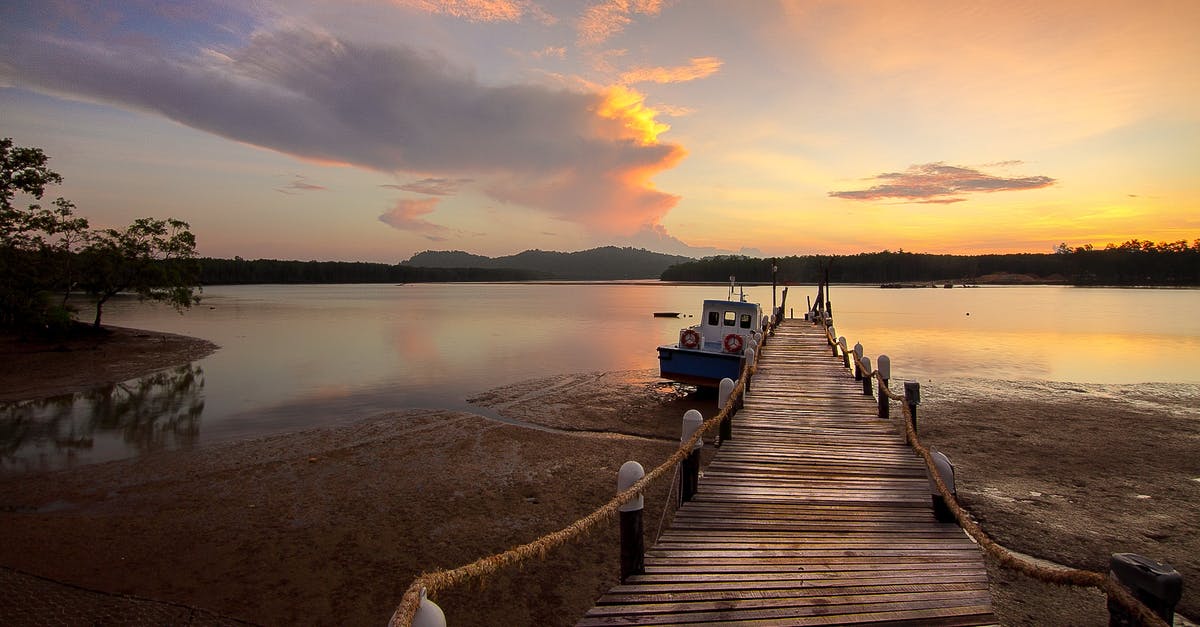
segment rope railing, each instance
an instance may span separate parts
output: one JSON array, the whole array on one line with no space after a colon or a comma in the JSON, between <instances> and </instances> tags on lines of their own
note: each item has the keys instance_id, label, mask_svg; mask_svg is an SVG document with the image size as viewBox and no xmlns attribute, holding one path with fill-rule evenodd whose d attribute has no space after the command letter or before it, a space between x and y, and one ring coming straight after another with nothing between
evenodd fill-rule
<instances>
[{"instance_id":1,"label":"rope railing","mask_svg":"<svg viewBox=\"0 0 1200 627\"><path fill-rule=\"evenodd\" d=\"M900 401L903 413L905 434L910 445L924 461L931 480L958 524L986 554L1002 566L1047 583L1097 588L1122 605L1140 624L1156 627L1169 627L1161 617L1138 599L1123 585L1107 574L1064 566L1052 566L1036 562L1027 556L1016 553L993 540L956 498L956 494L946 485L935 463L931 450L921 442L915 428L915 420L906 397L893 391L878 369L872 370L864 364L855 350L845 353L863 376L876 381L880 392L892 400ZM829 346L841 346L831 327L822 324Z\"/></svg>"},{"instance_id":2,"label":"rope railing","mask_svg":"<svg viewBox=\"0 0 1200 627\"><path fill-rule=\"evenodd\" d=\"M672 455L629 487L587 515L562 528L527 543L450 570L438 570L421 574L413 580L406 590L389 623L389 627L411 627L422 598L475 579L481 579L502 569L534 558L543 559L552 550L580 537L600 524L613 518L621 506L638 496L655 481L674 469L691 454L697 443L715 427L732 415L751 377L757 370L757 362L768 333L762 333L752 361L748 359L728 400L718 413L703 422L690 438L684 440Z\"/></svg>"}]
</instances>

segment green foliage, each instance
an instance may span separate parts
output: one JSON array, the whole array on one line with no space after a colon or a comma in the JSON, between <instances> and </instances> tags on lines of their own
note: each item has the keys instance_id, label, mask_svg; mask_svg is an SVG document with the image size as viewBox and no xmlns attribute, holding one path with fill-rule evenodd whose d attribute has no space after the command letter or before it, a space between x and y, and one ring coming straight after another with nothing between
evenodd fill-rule
<instances>
[{"instance_id":1,"label":"green foliage","mask_svg":"<svg viewBox=\"0 0 1200 627\"><path fill-rule=\"evenodd\" d=\"M47 209L36 202L25 205L13 204L18 194L40 201L47 187L61 183L63 177L48 168L49 159L41 149L14 146L11 139L5 137L0 143L0 326L25 329L58 330L66 326L62 322L70 313L65 300L71 284L73 254L86 236L88 221L74 216L74 204L58 197ZM51 298L53 292L62 292L63 299L56 304Z\"/></svg>"},{"instance_id":2,"label":"green foliage","mask_svg":"<svg viewBox=\"0 0 1200 627\"><path fill-rule=\"evenodd\" d=\"M87 292L95 298L96 312L94 326L100 327L103 305L113 296L122 292L134 292L141 298L167 302L180 311L198 302L197 290L198 267L195 263L195 239L187 223L173 219L140 218L124 230L104 229L94 232L88 245L82 252L85 270L81 284Z\"/></svg>"},{"instance_id":3,"label":"green foliage","mask_svg":"<svg viewBox=\"0 0 1200 627\"><path fill-rule=\"evenodd\" d=\"M234 259L222 259L202 258L197 260L199 268L199 282L204 285L225 284L296 284L319 283L389 283L444 282L523 281L547 278L544 274L528 270L495 268L435 268L360 262L336 262L265 260L246 260L239 257Z\"/></svg>"},{"instance_id":4,"label":"green foliage","mask_svg":"<svg viewBox=\"0 0 1200 627\"><path fill-rule=\"evenodd\" d=\"M967 281L991 274L1021 274L1080 285L1200 285L1200 239L1189 245L1184 241L1156 243L1130 239L1122 244L1110 244L1100 251L1090 245L1073 248L1064 243L1056 246L1053 254L938 255L888 251L832 256L794 256L777 259L780 283L816 283L823 279L827 268L833 283L873 283ZM717 256L670 267L661 275L663 280L723 282L732 274L743 282L769 282L771 262L767 260L736 256Z\"/></svg>"},{"instance_id":5,"label":"green foliage","mask_svg":"<svg viewBox=\"0 0 1200 627\"><path fill-rule=\"evenodd\" d=\"M417 254L403 264L416 267L445 268L503 268L529 270L542 273L546 278L569 280L656 279L670 265L691 261L688 257L672 255L627 247L606 246L578 252L562 252L535 250L527 250L517 254L493 258L456 251L425 251Z\"/></svg>"},{"instance_id":6,"label":"green foliage","mask_svg":"<svg viewBox=\"0 0 1200 627\"><path fill-rule=\"evenodd\" d=\"M87 219L75 216L75 204L60 197L46 207L35 202L22 206L14 203L18 194L40 201L48 186L61 184L63 177L48 168L49 159L41 149L14 146L11 138L0 139L0 327L55 333L69 329L73 311L66 301L72 289L81 286L97 297L96 327L103 303L118 292L129 290L143 297L166 301L181 309L196 302L194 257L195 241L186 224L177 220L139 219L125 230L107 229L91 231Z\"/></svg>"}]
</instances>

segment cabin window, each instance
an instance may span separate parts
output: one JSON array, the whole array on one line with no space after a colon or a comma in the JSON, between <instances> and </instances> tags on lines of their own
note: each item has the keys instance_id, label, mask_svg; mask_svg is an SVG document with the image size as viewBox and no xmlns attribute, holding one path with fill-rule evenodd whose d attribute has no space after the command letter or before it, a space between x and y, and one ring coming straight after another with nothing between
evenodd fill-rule
<instances>
[{"instance_id":1,"label":"cabin window","mask_svg":"<svg viewBox=\"0 0 1200 627\"><path fill-rule=\"evenodd\" d=\"M734 326L736 321L736 312L730 311L726 311L724 315L724 326Z\"/></svg>"},{"instance_id":2,"label":"cabin window","mask_svg":"<svg viewBox=\"0 0 1200 627\"><path fill-rule=\"evenodd\" d=\"M740 320L740 327L743 329L747 329L751 328L752 318L750 314L742 314Z\"/></svg>"},{"instance_id":3,"label":"cabin window","mask_svg":"<svg viewBox=\"0 0 1200 627\"><path fill-rule=\"evenodd\" d=\"M708 325L715 326L719 325L719 312L715 311L710 311L708 317Z\"/></svg>"}]
</instances>

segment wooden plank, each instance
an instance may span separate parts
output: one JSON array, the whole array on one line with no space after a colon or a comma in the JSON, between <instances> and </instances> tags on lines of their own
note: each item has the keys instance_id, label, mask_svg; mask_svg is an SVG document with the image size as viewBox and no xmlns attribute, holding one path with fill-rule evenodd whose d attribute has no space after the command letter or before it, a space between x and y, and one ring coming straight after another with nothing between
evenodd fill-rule
<instances>
[{"instance_id":1,"label":"wooden plank","mask_svg":"<svg viewBox=\"0 0 1200 627\"><path fill-rule=\"evenodd\" d=\"M877 419L875 400L861 393L861 386L831 353L818 327L790 321L765 345L754 382L742 408L733 419L734 435L704 470L696 496L677 511L672 524L645 555L646 571L611 589L581 621L580 625L685 624L707 623L752 624L995 625L981 552L957 526L936 522L931 513L926 471L891 422Z\"/></svg>"}]
</instances>

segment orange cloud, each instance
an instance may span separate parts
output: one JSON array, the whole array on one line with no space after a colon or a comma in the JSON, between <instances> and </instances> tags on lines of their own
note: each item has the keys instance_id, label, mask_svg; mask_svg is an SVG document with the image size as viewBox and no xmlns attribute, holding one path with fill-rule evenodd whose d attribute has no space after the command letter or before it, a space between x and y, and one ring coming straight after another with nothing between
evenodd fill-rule
<instances>
[{"instance_id":1,"label":"orange cloud","mask_svg":"<svg viewBox=\"0 0 1200 627\"><path fill-rule=\"evenodd\" d=\"M645 105L645 96L633 89L618 85L608 89L602 102L596 110L597 115L601 118L618 122L629 134L621 136L635 139L642 145L651 145L657 143L658 135L669 130L670 126L655 119L659 112Z\"/></svg>"},{"instance_id":2,"label":"orange cloud","mask_svg":"<svg viewBox=\"0 0 1200 627\"><path fill-rule=\"evenodd\" d=\"M651 180L658 173L675 167L688 153L681 145L658 142L658 136L670 127L656 120L659 111L645 105L643 94L620 85L609 88L602 94L594 109L597 118L596 133L615 145L611 153L596 156L583 165L565 165L551 176L494 181L486 192L499 199L541 208L558 217L579 222L601 232L628 236L655 225L678 203L680 197L657 190Z\"/></svg>"},{"instance_id":3,"label":"orange cloud","mask_svg":"<svg viewBox=\"0 0 1200 627\"><path fill-rule=\"evenodd\" d=\"M391 0L396 5L433 14L447 15L478 22L518 22L527 14L545 23L552 23L555 19L530 0Z\"/></svg>"},{"instance_id":4,"label":"orange cloud","mask_svg":"<svg viewBox=\"0 0 1200 627\"><path fill-rule=\"evenodd\" d=\"M665 4L664 0L606 0L588 8L576 23L579 45L598 45L623 31L632 21L634 15L658 15Z\"/></svg>"},{"instance_id":5,"label":"orange cloud","mask_svg":"<svg viewBox=\"0 0 1200 627\"><path fill-rule=\"evenodd\" d=\"M621 75L621 82L627 84L643 82L666 83L674 83L685 82L705 78L719 71L724 62L716 57L693 57L688 65L672 67L636 67L626 72Z\"/></svg>"}]
</instances>

